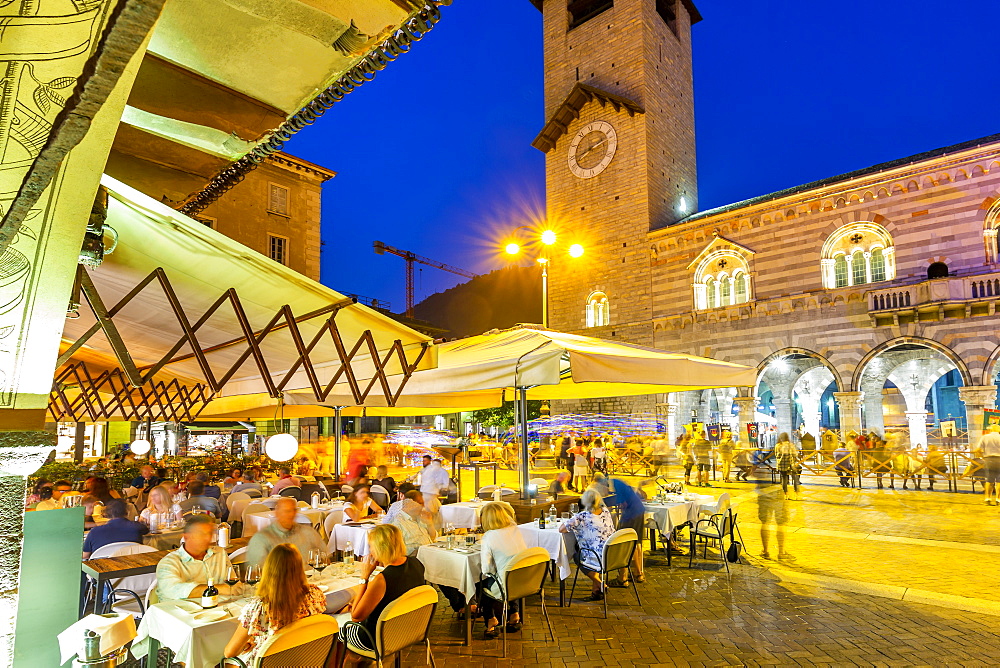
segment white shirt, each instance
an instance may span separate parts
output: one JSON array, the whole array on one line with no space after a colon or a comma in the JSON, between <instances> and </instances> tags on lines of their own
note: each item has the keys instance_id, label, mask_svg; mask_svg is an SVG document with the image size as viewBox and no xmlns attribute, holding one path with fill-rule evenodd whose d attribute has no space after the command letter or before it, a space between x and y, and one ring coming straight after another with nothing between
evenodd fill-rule
<instances>
[{"instance_id":1,"label":"white shirt","mask_svg":"<svg viewBox=\"0 0 1000 668\"><path fill-rule=\"evenodd\" d=\"M986 432L980 439L978 443L978 449L982 451L982 457L1000 456L1000 433L992 432Z\"/></svg>"},{"instance_id":2,"label":"white shirt","mask_svg":"<svg viewBox=\"0 0 1000 668\"><path fill-rule=\"evenodd\" d=\"M430 494L436 497L442 489L447 489L450 485L450 479L447 472L437 462L433 462L423 470L421 477L420 488L421 493L426 494Z\"/></svg>"},{"instance_id":3,"label":"white shirt","mask_svg":"<svg viewBox=\"0 0 1000 668\"><path fill-rule=\"evenodd\" d=\"M231 563L225 550L216 546L210 546L203 560L196 560L182 546L160 560L156 568L157 586L157 594L160 601L186 599L197 586L207 584L208 576L212 576L214 583L223 583Z\"/></svg>"},{"instance_id":4,"label":"white shirt","mask_svg":"<svg viewBox=\"0 0 1000 668\"><path fill-rule=\"evenodd\" d=\"M507 568L514 557L527 548L523 538L516 525L511 525L505 528L486 531L481 541L481 567L484 574L491 573L496 575L502 583Z\"/></svg>"},{"instance_id":5,"label":"white shirt","mask_svg":"<svg viewBox=\"0 0 1000 668\"><path fill-rule=\"evenodd\" d=\"M173 514L175 520L180 520L182 516L181 508L177 503L173 503L169 512ZM140 520L149 525L151 510L148 506L142 510L140 514Z\"/></svg>"}]
</instances>

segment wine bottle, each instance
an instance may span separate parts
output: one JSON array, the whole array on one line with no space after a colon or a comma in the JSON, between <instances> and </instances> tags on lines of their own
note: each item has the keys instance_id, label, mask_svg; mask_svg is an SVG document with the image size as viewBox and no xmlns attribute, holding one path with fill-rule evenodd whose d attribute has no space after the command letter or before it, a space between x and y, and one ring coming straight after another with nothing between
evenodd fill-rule
<instances>
[{"instance_id":1,"label":"wine bottle","mask_svg":"<svg viewBox=\"0 0 1000 668\"><path fill-rule=\"evenodd\" d=\"M206 588L202 594L201 599L201 607L204 609L216 608L219 594L218 590L214 585L213 578L209 576Z\"/></svg>"}]
</instances>

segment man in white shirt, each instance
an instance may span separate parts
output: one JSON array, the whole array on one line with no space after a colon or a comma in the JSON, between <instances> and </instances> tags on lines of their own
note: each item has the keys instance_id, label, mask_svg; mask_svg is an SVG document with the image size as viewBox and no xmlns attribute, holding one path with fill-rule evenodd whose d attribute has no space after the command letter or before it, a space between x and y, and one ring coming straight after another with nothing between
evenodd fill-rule
<instances>
[{"instance_id":1,"label":"man in white shirt","mask_svg":"<svg viewBox=\"0 0 1000 668\"><path fill-rule=\"evenodd\" d=\"M1000 425L990 425L987 432L981 436L973 453L982 457L984 464L985 481L984 485L985 503L989 505L998 505L998 483L1000 483Z\"/></svg>"},{"instance_id":2,"label":"man in white shirt","mask_svg":"<svg viewBox=\"0 0 1000 668\"><path fill-rule=\"evenodd\" d=\"M433 517L435 527L441 529L439 494L447 491L450 486L450 479L447 472L443 468L440 460L433 460L423 471L421 477L420 491L424 498L424 505Z\"/></svg>"},{"instance_id":3,"label":"man in white shirt","mask_svg":"<svg viewBox=\"0 0 1000 668\"><path fill-rule=\"evenodd\" d=\"M157 584L157 594L160 601L175 600L200 596L206 588L209 576L221 595L230 595L231 589L225 582L231 563L225 550L212 544L214 533L214 522L206 515L193 515L187 519L184 529L184 542L181 547L162 558L156 568Z\"/></svg>"},{"instance_id":4,"label":"man in white shirt","mask_svg":"<svg viewBox=\"0 0 1000 668\"><path fill-rule=\"evenodd\" d=\"M58 509L62 508L62 499L63 495L72 490L72 486L70 482L65 480L60 480L53 484L51 498L40 501L36 506L34 510L43 510Z\"/></svg>"}]
</instances>

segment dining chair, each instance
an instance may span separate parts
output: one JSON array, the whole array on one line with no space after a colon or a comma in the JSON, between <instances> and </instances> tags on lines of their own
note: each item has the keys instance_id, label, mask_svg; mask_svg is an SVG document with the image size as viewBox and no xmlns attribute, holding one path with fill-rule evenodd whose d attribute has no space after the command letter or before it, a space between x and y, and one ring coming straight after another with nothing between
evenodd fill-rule
<instances>
[{"instance_id":1,"label":"dining chair","mask_svg":"<svg viewBox=\"0 0 1000 668\"><path fill-rule=\"evenodd\" d=\"M638 543L638 535L633 528L624 528L613 533L604 544L601 554L587 548L579 549L574 557L577 567L567 607L571 605L576 583L583 566L582 561L584 552L589 552L595 556L600 566L602 585L604 589L604 618L607 619L608 599L608 589L606 585L612 572L624 569L628 571L630 581L637 599L637 603L641 606L641 601L631 569L632 557Z\"/></svg>"},{"instance_id":2,"label":"dining chair","mask_svg":"<svg viewBox=\"0 0 1000 668\"><path fill-rule=\"evenodd\" d=\"M240 658L227 658L222 662L222 666L233 665L245 668L284 668L290 666L309 666L319 668L327 665L335 644L338 628L337 622L331 617L323 614L318 614L302 618L280 629L263 642L255 662L249 666Z\"/></svg>"},{"instance_id":3,"label":"dining chair","mask_svg":"<svg viewBox=\"0 0 1000 668\"><path fill-rule=\"evenodd\" d=\"M426 646L428 664L436 668L428 634L438 601L437 591L428 585L422 585L408 591L384 608L377 621L374 638L364 625L352 621L344 625L340 632L340 639L350 651L370 660L376 661L378 668L383 668L383 660L413 645L422 644Z\"/></svg>"},{"instance_id":4,"label":"dining chair","mask_svg":"<svg viewBox=\"0 0 1000 668\"><path fill-rule=\"evenodd\" d=\"M513 557L505 574L504 581L500 586L501 597L497 600L502 601L503 611L500 623L501 628L506 628L509 603L536 594L540 595L541 607L551 638L554 642L554 636L544 600L544 582L551 558L547 550L541 547L535 547L522 551ZM503 633L503 658L507 657L507 633ZM483 594L495 598L488 588L483 588Z\"/></svg>"}]
</instances>

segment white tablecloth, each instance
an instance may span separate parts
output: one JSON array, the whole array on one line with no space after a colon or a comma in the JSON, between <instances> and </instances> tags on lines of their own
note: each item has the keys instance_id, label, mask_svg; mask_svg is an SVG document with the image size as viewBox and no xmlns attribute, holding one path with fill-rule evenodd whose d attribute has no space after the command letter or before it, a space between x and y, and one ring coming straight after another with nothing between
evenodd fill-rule
<instances>
[{"instance_id":1,"label":"white tablecloth","mask_svg":"<svg viewBox=\"0 0 1000 668\"><path fill-rule=\"evenodd\" d=\"M425 579L434 584L450 586L459 590L464 594L467 601L471 599L475 593L475 587L481 575L481 552L478 544L468 553L449 550L445 547L436 547L442 543L420 546L417 552L417 558L425 567ZM456 536L456 542L460 540L464 541L464 537Z\"/></svg>"},{"instance_id":2,"label":"white tablecloth","mask_svg":"<svg viewBox=\"0 0 1000 668\"><path fill-rule=\"evenodd\" d=\"M243 537L249 537L273 523L275 519L274 511L245 514L243 520L244 524ZM295 520L300 523L309 524L322 523L325 513L321 510L316 510L309 508L300 508Z\"/></svg>"},{"instance_id":3,"label":"white tablecloth","mask_svg":"<svg viewBox=\"0 0 1000 668\"><path fill-rule=\"evenodd\" d=\"M574 554L576 550L575 536L571 533L559 533L558 527L547 528L543 530L538 529L537 523L533 522L518 526L527 547L543 547L548 551L551 559L555 561L559 569L560 579L566 579L570 574L570 556Z\"/></svg>"},{"instance_id":4,"label":"white tablecloth","mask_svg":"<svg viewBox=\"0 0 1000 668\"><path fill-rule=\"evenodd\" d=\"M330 552L337 550L345 550L348 541L352 544L352 548L356 556L361 557L368 555L368 533L376 525L372 524L366 524L359 526L354 526L338 524L334 528L328 544L328 548Z\"/></svg>"},{"instance_id":5,"label":"white tablecloth","mask_svg":"<svg viewBox=\"0 0 1000 668\"><path fill-rule=\"evenodd\" d=\"M243 598L229 599L218 607L230 611L230 616L219 621L205 623L194 619L193 615L179 608L176 601L165 602L150 606L143 617L138 629L138 634L132 648L133 655L140 659L148 653L148 639L152 638L175 653L174 661L182 663L188 668L213 668L221 660L226 646L238 626L238 617L245 602ZM360 577L324 578L320 575L309 581L325 587L329 612L340 610L360 587Z\"/></svg>"},{"instance_id":6,"label":"white tablecloth","mask_svg":"<svg viewBox=\"0 0 1000 668\"><path fill-rule=\"evenodd\" d=\"M180 546L183 533L183 529L175 529L171 530L166 530L159 533L151 533L144 535L142 539L144 544L153 547L157 550L169 550L176 549Z\"/></svg>"},{"instance_id":7,"label":"white tablecloth","mask_svg":"<svg viewBox=\"0 0 1000 668\"><path fill-rule=\"evenodd\" d=\"M652 516L661 535L668 535L672 533L674 528L687 522L696 522L699 515L700 504L696 501L681 502L660 504L649 503L645 504L646 513Z\"/></svg>"},{"instance_id":8,"label":"white tablecloth","mask_svg":"<svg viewBox=\"0 0 1000 668\"><path fill-rule=\"evenodd\" d=\"M442 505L440 511L441 522L445 524L451 523L455 528L474 529L479 526L479 515L485 502L461 502L457 503Z\"/></svg>"}]
</instances>

